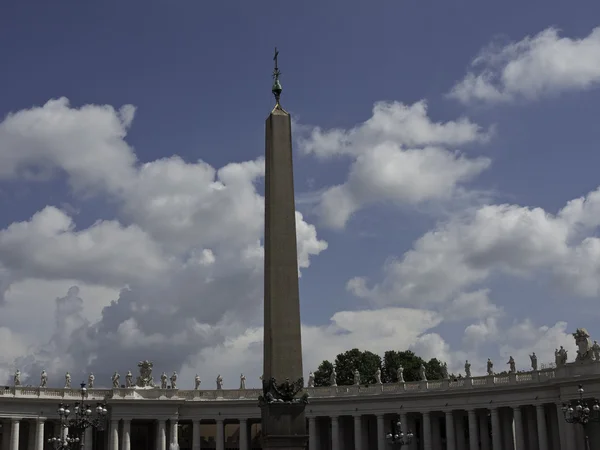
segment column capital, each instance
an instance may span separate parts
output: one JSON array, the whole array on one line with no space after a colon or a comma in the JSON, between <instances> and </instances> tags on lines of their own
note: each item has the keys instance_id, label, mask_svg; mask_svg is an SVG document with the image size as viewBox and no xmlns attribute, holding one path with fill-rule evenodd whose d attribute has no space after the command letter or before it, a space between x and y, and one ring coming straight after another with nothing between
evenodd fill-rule
<instances>
[{"instance_id":1,"label":"column capital","mask_svg":"<svg viewBox=\"0 0 600 450\"><path fill-rule=\"evenodd\" d=\"M241 423L247 422L248 419L246 418L240 418L239 421Z\"/></svg>"},{"instance_id":2,"label":"column capital","mask_svg":"<svg viewBox=\"0 0 600 450\"><path fill-rule=\"evenodd\" d=\"M423 410L422 415L425 416L429 417L430 415L430 411L424 411Z\"/></svg>"},{"instance_id":3,"label":"column capital","mask_svg":"<svg viewBox=\"0 0 600 450\"><path fill-rule=\"evenodd\" d=\"M21 419L22 418L11 418L11 423L20 423Z\"/></svg>"},{"instance_id":4,"label":"column capital","mask_svg":"<svg viewBox=\"0 0 600 450\"><path fill-rule=\"evenodd\" d=\"M332 421L335 421L333 420L337 421L339 420L339 416L337 415L331 415L329 416Z\"/></svg>"},{"instance_id":5,"label":"column capital","mask_svg":"<svg viewBox=\"0 0 600 450\"><path fill-rule=\"evenodd\" d=\"M38 417L36 418L37 422L42 422L42 423L46 421L47 418L45 417Z\"/></svg>"}]
</instances>

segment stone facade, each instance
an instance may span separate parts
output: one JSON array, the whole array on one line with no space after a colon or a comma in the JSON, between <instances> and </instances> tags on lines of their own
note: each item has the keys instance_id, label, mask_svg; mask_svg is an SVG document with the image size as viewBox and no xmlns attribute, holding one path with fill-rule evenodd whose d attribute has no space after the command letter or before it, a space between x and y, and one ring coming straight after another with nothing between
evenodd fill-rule
<instances>
[{"instance_id":1,"label":"stone facade","mask_svg":"<svg viewBox=\"0 0 600 450\"><path fill-rule=\"evenodd\" d=\"M392 421L399 419L416 436L408 450L572 450L584 448L581 426L566 424L560 409L562 402L577 398L577 384L585 385L586 398L600 397L600 362L571 363L559 368L454 380L441 380L365 386L344 386L305 388L312 399L306 409L309 450L386 450L385 434L390 431ZM88 433L84 448L91 450L168 450L171 444L178 444L181 449L260 449L260 411L256 401L262 391L258 389L234 390L197 390L118 388L116 389L89 389L89 403L106 399L109 406L108 426L104 432ZM58 433L57 406L59 402L73 403L81 397L78 389L13 386L0 390L1 450L43 450L48 437ZM600 426L594 423L590 428L591 448L600 448Z\"/></svg>"}]
</instances>

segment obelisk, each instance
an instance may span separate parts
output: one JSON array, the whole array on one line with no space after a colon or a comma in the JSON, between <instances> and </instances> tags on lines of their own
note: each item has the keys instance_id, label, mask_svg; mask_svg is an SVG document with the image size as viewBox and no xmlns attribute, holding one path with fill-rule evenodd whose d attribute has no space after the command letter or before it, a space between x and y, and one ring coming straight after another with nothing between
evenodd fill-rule
<instances>
[{"instance_id":1,"label":"obelisk","mask_svg":"<svg viewBox=\"0 0 600 450\"><path fill-rule=\"evenodd\" d=\"M263 449L277 449L304 450L308 439L304 412L307 396L300 397L303 385L303 375L297 253L291 125L291 117L280 105L281 85L279 80L278 53L276 48L274 59L275 63L273 88L276 104L266 121L265 192L264 271L264 354L263 395L260 400L262 420Z\"/></svg>"}]
</instances>

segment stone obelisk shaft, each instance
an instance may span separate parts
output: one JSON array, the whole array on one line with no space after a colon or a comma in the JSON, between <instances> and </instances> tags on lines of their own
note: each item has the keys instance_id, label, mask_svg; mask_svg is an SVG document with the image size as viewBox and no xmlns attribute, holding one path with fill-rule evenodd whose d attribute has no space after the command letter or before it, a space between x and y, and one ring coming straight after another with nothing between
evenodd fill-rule
<instances>
[{"instance_id":1,"label":"stone obelisk shaft","mask_svg":"<svg viewBox=\"0 0 600 450\"><path fill-rule=\"evenodd\" d=\"M293 383L303 377L296 231L292 152L291 117L278 104L266 120L265 230L264 291L264 380L274 378L279 384L289 379ZM304 405L289 405L271 404L262 408L263 449L305 449L307 436L304 414Z\"/></svg>"}]
</instances>

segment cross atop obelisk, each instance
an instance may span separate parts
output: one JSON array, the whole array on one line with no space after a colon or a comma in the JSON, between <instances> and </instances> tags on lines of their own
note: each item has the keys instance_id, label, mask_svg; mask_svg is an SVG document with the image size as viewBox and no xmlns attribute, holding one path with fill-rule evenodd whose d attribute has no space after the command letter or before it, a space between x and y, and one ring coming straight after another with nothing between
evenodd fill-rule
<instances>
[{"instance_id":1,"label":"cross atop obelisk","mask_svg":"<svg viewBox=\"0 0 600 450\"><path fill-rule=\"evenodd\" d=\"M260 399L262 418L263 449L304 450L307 442L306 427L304 412L307 396L302 396L303 376L296 232L292 151L291 117L280 105L281 85L279 79L281 74L278 67L278 52L275 48L273 82L272 92L275 96L276 104L266 121L265 190L264 273L264 356L263 395Z\"/></svg>"}]
</instances>

